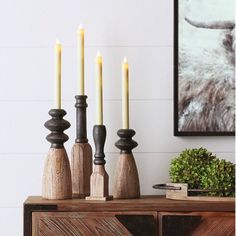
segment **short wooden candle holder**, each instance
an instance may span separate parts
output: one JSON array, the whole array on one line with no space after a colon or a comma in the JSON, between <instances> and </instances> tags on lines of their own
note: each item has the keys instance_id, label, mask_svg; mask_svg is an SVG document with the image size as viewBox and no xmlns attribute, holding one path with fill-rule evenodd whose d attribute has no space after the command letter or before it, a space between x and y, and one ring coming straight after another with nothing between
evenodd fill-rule
<instances>
[{"instance_id":1,"label":"short wooden candle holder","mask_svg":"<svg viewBox=\"0 0 236 236\"><path fill-rule=\"evenodd\" d=\"M106 136L106 127L103 125L95 125L93 129L93 134L95 145L94 166L93 172L90 179L90 196L86 197L86 200L100 200L104 201L113 199L112 198L112 196L109 196L109 177L105 169L105 163L106 163L105 159L104 148Z\"/></svg>"},{"instance_id":2,"label":"short wooden candle holder","mask_svg":"<svg viewBox=\"0 0 236 236\"><path fill-rule=\"evenodd\" d=\"M86 102L87 96L83 95L75 96L76 102L75 106L76 108L76 138L75 143L72 148L71 159L72 183L72 189L73 197L78 198L84 198L90 195L90 177L92 173L92 148L88 142L87 135L87 123L86 112L87 104Z\"/></svg>"},{"instance_id":3,"label":"short wooden candle holder","mask_svg":"<svg viewBox=\"0 0 236 236\"><path fill-rule=\"evenodd\" d=\"M49 150L46 161L44 169L43 180L42 193L42 197L48 199L67 199L72 198L72 193L71 174L69 160L65 149L63 144L70 138L62 132L70 127L70 123L62 118L66 115L66 111L62 109L53 109L48 112L53 118L45 123L45 127L49 129L51 132L46 138L51 144L50 150Z\"/></svg>"},{"instance_id":4,"label":"short wooden candle holder","mask_svg":"<svg viewBox=\"0 0 236 236\"><path fill-rule=\"evenodd\" d=\"M133 158L132 149L135 148L138 144L131 138L135 135L135 131L131 129L122 129L117 132L117 133L120 138L120 140L115 143L115 146L121 150L115 172L113 187L113 197L115 198L122 199L126 199L139 198L140 196L140 189L139 178L137 169L134 157Z\"/></svg>"}]
</instances>

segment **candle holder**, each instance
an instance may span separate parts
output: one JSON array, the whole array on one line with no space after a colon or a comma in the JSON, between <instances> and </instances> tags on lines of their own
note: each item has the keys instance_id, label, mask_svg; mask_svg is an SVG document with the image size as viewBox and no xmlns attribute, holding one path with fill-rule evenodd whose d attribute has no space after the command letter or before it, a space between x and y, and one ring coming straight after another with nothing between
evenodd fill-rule
<instances>
[{"instance_id":1,"label":"candle holder","mask_svg":"<svg viewBox=\"0 0 236 236\"><path fill-rule=\"evenodd\" d=\"M90 179L90 196L86 197L86 200L104 200L102 201L111 200L113 196L109 196L109 192L108 188L109 184L109 177L105 169L105 163L106 163L105 159L104 148L106 136L106 127L103 125L95 125L93 129L93 136L95 144L94 167L93 172Z\"/></svg>"},{"instance_id":2,"label":"candle holder","mask_svg":"<svg viewBox=\"0 0 236 236\"><path fill-rule=\"evenodd\" d=\"M85 198L85 197L90 195L90 177L92 173L92 148L88 142L87 135L87 126L86 111L87 105L86 100L88 96L82 95L75 96L76 101L75 105L76 109L76 138L75 143L72 148L71 159L72 183L72 189L73 197L81 198Z\"/></svg>"},{"instance_id":3,"label":"candle holder","mask_svg":"<svg viewBox=\"0 0 236 236\"><path fill-rule=\"evenodd\" d=\"M44 169L43 180L42 193L42 197L48 199L68 199L72 197L71 174L69 160L65 149L63 144L70 138L62 132L70 127L70 123L62 118L66 115L66 111L62 109L53 109L49 111L49 114L52 118L45 123L45 127L51 131L51 132L46 138L51 144L47 157Z\"/></svg>"},{"instance_id":4,"label":"candle holder","mask_svg":"<svg viewBox=\"0 0 236 236\"><path fill-rule=\"evenodd\" d=\"M120 153L116 167L113 186L113 194L114 198L123 199L139 198L140 196L140 189L139 178L137 169L134 157L132 153L132 149L136 147L138 144L131 138L135 135L135 131L131 129L120 129L117 133L120 138L120 140L115 143L115 146L121 150Z\"/></svg>"}]
</instances>

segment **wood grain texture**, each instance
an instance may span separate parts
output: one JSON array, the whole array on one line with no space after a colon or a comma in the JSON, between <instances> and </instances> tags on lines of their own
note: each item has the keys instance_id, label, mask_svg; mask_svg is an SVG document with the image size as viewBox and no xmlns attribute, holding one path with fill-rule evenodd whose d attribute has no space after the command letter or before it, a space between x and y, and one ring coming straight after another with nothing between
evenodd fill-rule
<instances>
[{"instance_id":1,"label":"wood grain texture","mask_svg":"<svg viewBox=\"0 0 236 236\"><path fill-rule=\"evenodd\" d=\"M119 199L124 199L139 198L140 196L140 188L138 172L134 158L132 153L130 154L124 153L126 154L122 154L118 157L118 161L116 166L114 179L113 188L113 197Z\"/></svg>"},{"instance_id":2,"label":"wood grain texture","mask_svg":"<svg viewBox=\"0 0 236 236\"><path fill-rule=\"evenodd\" d=\"M7 154L0 157L0 177L0 184L4 190L1 196L0 208L2 209L8 207L21 207L27 196L32 195L41 195L42 187L42 176L44 165L44 156L41 154L34 154L28 155L24 154L20 155L16 154ZM161 160L161 169L168 169L169 163L173 156L178 154L153 153L149 154L135 153L135 160L138 167L141 190L141 194L148 195L165 194L154 189L151 187L152 183L164 183L166 181L164 171L157 171L157 164L153 163L154 159L157 162ZM107 154L109 160L107 161L106 168L108 174L109 172L110 194L112 194L112 190L114 171L117 160L117 153ZM4 175L7 175L9 166L12 166L13 175L8 175L8 180L6 183ZM221 156L224 158L228 158L231 154ZM69 151L69 146L72 147L73 143L71 145L67 145ZM20 186L19 182L25 183ZM145 157L145 164L143 162Z\"/></svg>"},{"instance_id":3,"label":"wood grain texture","mask_svg":"<svg viewBox=\"0 0 236 236\"><path fill-rule=\"evenodd\" d=\"M179 190L166 190L166 198L171 199L177 200L194 201L218 201L227 202L229 201L234 202L236 198L232 197L219 197L201 196L188 196L188 184L178 183L167 183L167 185L182 188Z\"/></svg>"},{"instance_id":4,"label":"wood grain texture","mask_svg":"<svg viewBox=\"0 0 236 236\"><path fill-rule=\"evenodd\" d=\"M112 201L108 201L104 202L100 201L96 201L90 202L83 199L57 200L46 200L39 196L31 196L25 201L25 205L57 205L58 211L83 211L87 212L92 211L92 212L107 211L138 211L177 212L179 211L184 212L189 212L193 211L202 212L234 212L235 206L235 202L215 202L193 201L185 201L171 200L167 199L163 196L156 196L143 196L138 199L116 199Z\"/></svg>"},{"instance_id":5,"label":"wood grain texture","mask_svg":"<svg viewBox=\"0 0 236 236\"><path fill-rule=\"evenodd\" d=\"M159 235L166 236L181 236L185 235L196 236L235 236L235 213L228 213L222 212L218 213L212 212L202 212L180 213L176 213L161 212L159 215Z\"/></svg>"},{"instance_id":6,"label":"wood grain texture","mask_svg":"<svg viewBox=\"0 0 236 236\"><path fill-rule=\"evenodd\" d=\"M43 198L48 199L68 199L72 197L72 184L70 166L68 157L65 149L60 149L50 148L47 157L45 164L43 177L42 196Z\"/></svg>"},{"instance_id":7,"label":"wood grain texture","mask_svg":"<svg viewBox=\"0 0 236 236\"><path fill-rule=\"evenodd\" d=\"M169 193L167 198L170 199L185 201L204 201L208 202L212 201L217 202L219 201L224 202L234 202L235 200L235 198L231 197L218 197L202 196L182 196L176 195L172 193L170 195Z\"/></svg>"},{"instance_id":8,"label":"wood grain texture","mask_svg":"<svg viewBox=\"0 0 236 236\"><path fill-rule=\"evenodd\" d=\"M108 201L87 201L83 199L57 200L46 200L39 197L29 197L25 203L25 220L26 232L24 236L31 236L31 233L39 223L41 215L53 220L54 226L60 223L62 228L65 227L61 224L67 224L68 219L71 223L72 219L88 218L89 222L93 218L100 219L116 217L123 226L131 233L138 236L143 235L158 235L158 232L168 232L168 235L182 236L187 234L177 234L177 232L183 232L190 229L193 233L196 225L201 230L201 225L202 219L206 219L206 225L210 224L210 219L208 222L207 218L215 220L215 216L221 219L223 224L231 226L231 218L234 217L234 208L235 204L230 202L209 202L183 201L169 200L159 196L146 196L139 199L128 199ZM33 221L33 228L30 227L31 217L36 214L37 217ZM163 231L164 229L171 230L170 225L177 228L172 231ZM85 224L93 228L95 224L88 223ZM70 230L74 228L70 225ZM46 235L50 235L50 231ZM221 225L220 221L217 222ZM46 227L44 224L42 227ZM218 236L220 234L214 234Z\"/></svg>"},{"instance_id":9,"label":"wood grain texture","mask_svg":"<svg viewBox=\"0 0 236 236\"><path fill-rule=\"evenodd\" d=\"M97 215L91 214L69 213L52 213L36 212L32 214L33 226L33 236L87 236L91 235L100 236L130 236L132 235L119 221L115 216L103 215L95 214Z\"/></svg>"},{"instance_id":10,"label":"wood grain texture","mask_svg":"<svg viewBox=\"0 0 236 236\"><path fill-rule=\"evenodd\" d=\"M86 200L103 200L101 201L107 200L111 200L112 198L113 197L109 196L109 191L108 187L109 185L108 180L109 182L109 177L105 169L105 166L103 165L94 165L94 169L90 179L90 196L86 197Z\"/></svg>"},{"instance_id":11,"label":"wood grain texture","mask_svg":"<svg viewBox=\"0 0 236 236\"><path fill-rule=\"evenodd\" d=\"M90 177L92 173L92 149L89 143L75 143L73 146L71 156L71 162L72 182L72 189L73 197L76 197L83 198L90 195Z\"/></svg>"},{"instance_id":12,"label":"wood grain texture","mask_svg":"<svg viewBox=\"0 0 236 236\"><path fill-rule=\"evenodd\" d=\"M32 213L35 211L56 211L57 209L57 205L53 204L52 205L48 204L42 205L38 205L24 204L24 223L23 228L24 236L31 236L32 234Z\"/></svg>"},{"instance_id":13,"label":"wood grain texture","mask_svg":"<svg viewBox=\"0 0 236 236\"><path fill-rule=\"evenodd\" d=\"M227 236L235 236L235 215L228 216L226 217L222 217L219 215L220 216L208 217L202 217L202 219L201 223L191 234L191 236L197 236L201 235L214 236L218 235Z\"/></svg>"}]
</instances>

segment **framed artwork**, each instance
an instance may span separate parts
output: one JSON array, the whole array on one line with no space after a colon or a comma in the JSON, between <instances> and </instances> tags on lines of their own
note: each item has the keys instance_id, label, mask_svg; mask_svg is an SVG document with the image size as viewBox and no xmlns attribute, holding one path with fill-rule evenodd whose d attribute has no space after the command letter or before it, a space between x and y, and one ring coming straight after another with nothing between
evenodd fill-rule
<instances>
[{"instance_id":1,"label":"framed artwork","mask_svg":"<svg viewBox=\"0 0 236 236\"><path fill-rule=\"evenodd\" d=\"M235 48L236 44L235 39L235 0L174 0L174 136L202 136L235 135Z\"/></svg>"}]
</instances>

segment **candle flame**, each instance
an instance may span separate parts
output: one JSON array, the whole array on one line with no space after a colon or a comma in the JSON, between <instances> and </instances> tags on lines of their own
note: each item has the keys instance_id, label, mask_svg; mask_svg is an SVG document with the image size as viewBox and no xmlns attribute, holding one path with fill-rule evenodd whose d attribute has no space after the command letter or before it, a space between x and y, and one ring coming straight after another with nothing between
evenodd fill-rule
<instances>
[{"instance_id":1,"label":"candle flame","mask_svg":"<svg viewBox=\"0 0 236 236\"><path fill-rule=\"evenodd\" d=\"M77 34L80 35L84 35L84 29L82 25L81 23L77 29Z\"/></svg>"},{"instance_id":2,"label":"candle flame","mask_svg":"<svg viewBox=\"0 0 236 236\"><path fill-rule=\"evenodd\" d=\"M128 61L127 57L124 57L123 62L123 63L127 64L128 62Z\"/></svg>"},{"instance_id":3,"label":"candle flame","mask_svg":"<svg viewBox=\"0 0 236 236\"><path fill-rule=\"evenodd\" d=\"M60 42L57 38L56 40L56 44L60 44Z\"/></svg>"},{"instance_id":4,"label":"candle flame","mask_svg":"<svg viewBox=\"0 0 236 236\"><path fill-rule=\"evenodd\" d=\"M99 50L97 53L96 59L96 63L102 64L102 56Z\"/></svg>"}]
</instances>

